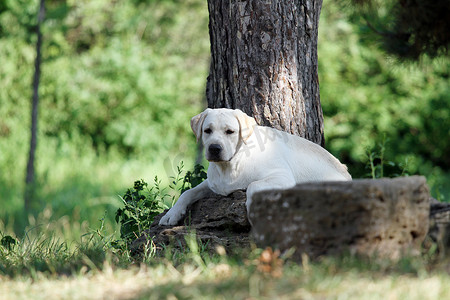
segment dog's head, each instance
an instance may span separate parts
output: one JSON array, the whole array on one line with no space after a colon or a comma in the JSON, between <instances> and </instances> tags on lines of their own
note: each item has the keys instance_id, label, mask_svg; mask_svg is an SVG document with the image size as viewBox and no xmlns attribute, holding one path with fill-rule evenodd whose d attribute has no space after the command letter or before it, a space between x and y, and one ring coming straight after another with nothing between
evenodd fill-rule
<instances>
[{"instance_id":1,"label":"dog's head","mask_svg":"<svg viewBox=\"0 0 450 300\"><path fill-rule=\"evenodd\" d=\"M235 154L241 142L245 143L249 139L253 132L254 126L256 126L256 122L254 118L250 117L239 109L208 109L191 119L191 127L198 141L201 139L205 148L206 160L214 162L230 161Z\"/></svg>"}]
</instances>

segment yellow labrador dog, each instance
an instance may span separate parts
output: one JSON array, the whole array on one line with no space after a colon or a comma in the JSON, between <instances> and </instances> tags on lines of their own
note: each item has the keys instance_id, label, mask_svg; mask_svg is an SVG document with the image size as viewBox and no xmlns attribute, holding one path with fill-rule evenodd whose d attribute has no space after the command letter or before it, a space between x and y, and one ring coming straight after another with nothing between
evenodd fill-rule
<instances>
[{"instance_id":1,"label":"yellow labrador dog","mask_svg":"<svg viewBox=\"0 0 450 300\"><path fill-rule=\"evenodd\" d=\"M254 193L265 190L290 188L299 183L311 181L340 181L351 180L351 176L348 172L346 166L342 164L326 150L318 145L303 138L286 133L269 127L258 126L254 118L250 117L240 110L224 109L208 109L191 119L191 127L196 136L197 141L202 140L205 150L206 159L210 162L206 180L196 187L189 190L182 194L176 203L159 222L160 225L176 225L185 214L187 206L203 197L211 190L218 194L227 195L237 190L246 189L247 193L246 207L248 213Z\"/></svg>"}]
</instances>

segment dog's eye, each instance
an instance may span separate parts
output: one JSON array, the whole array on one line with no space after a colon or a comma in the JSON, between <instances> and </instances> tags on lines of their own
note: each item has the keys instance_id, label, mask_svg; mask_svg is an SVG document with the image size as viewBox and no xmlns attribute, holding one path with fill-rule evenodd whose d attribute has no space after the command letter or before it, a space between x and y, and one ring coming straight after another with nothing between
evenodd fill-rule
<instances>
[{"instance_id":1,"label":"dog's eye","mask_svg":"<svg viewBox=\"0 0 450 300\"><path fill-rule=\"evenodd\" d=\"M204 133L208 134L212 133L212 130L208 128L204 130Z\"/></svg>"},{"instance_id":2,"label":"dog's eye","mask_svg":"<svg viewBox=\"0 0 450 300\"><path fill-rule=\"evenodd\" d=\"M230 135L234 133L234 131L232 130L226 130L226 134Z\"/></svg>"}]
</instances>

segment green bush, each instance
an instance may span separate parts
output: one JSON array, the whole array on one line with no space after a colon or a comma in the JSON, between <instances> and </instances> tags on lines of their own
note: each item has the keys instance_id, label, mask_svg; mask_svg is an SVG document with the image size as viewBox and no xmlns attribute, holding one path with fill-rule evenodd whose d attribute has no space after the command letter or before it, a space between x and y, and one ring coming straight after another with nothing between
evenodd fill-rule
<instances>
[{"instance_id":1,"label":"green bush","mask_svg":"<svg viewBox=\"0 0 450 300\"><path fill-rule=\"evenodd\" d=\"M164 208L171 208L180 194L187 190L196 186L205 180L207 176L203 166L197 164L192 171L187 171L182 177L184 164L181 161L181 165L177 167L177 175L173 177L169 190L161 187L161 183L156 176L153 184L149 189L147 183L143 180L135 181L133 188L128 189L122 198L124 206L116 211L115 219L120 225L120 239L114 242L114 247L124 250L133 241L142 235L145 230L149 229L154 220L154 217L161 213Z\"/></svg>"},{"instance_id":2,"label":"green bush","mask_svg":"<svg viewBox=\"0 0 450 300\"><path fill-rule=\"evenodd\" d=\"M124 205L124 207L117 210L115 218L116 222L121 224L120 235L121 240L128 243L136 239L147 229L149 229L154 217L162 212L162 207L157 198L158 194L153 192L153 188L149 190L147 188L147 195L143 194L143 190L149 185L142 180L140 181L135 181L134 187L128 190L122 198ZM156 186L155 190L159 192L159 184L156 178L155 180Z\"/></svg>"},{"instance_id":3,"label":"green bush","mask_svg":"<svg viewBox=\"0 0 450 300\"><path fill-rule=\"evenodd\" d=\"M383 53L372 40L367 40L367 24L351 15L349 11L330 1L325 1L321 19L319 38L319 75L322 107L324 111L326 147L348 164L354 177L366 176L365 166L367 150L373 151L385 137L389 140L385 148L385 157L399 164L408 161L409 171L412 175L418 173L428 176L439 168L446 171L450 170L450 144L450 87L448 83L450 72L450 58L443 57L433 60L423 57L421 61L415 64L402 63Z\"/></svg>"}]
</instances>

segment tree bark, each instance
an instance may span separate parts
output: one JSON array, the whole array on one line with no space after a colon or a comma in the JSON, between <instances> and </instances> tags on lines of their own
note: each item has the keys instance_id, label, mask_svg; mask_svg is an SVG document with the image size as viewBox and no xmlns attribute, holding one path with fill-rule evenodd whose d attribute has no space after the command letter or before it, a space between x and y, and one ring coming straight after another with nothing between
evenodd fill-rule
<instances>
[{"instance_id":1,"label":"tree bark","mask_svg":"<svg viewBox=\"0 0 450 300\"><path fill-rule=\"evenodd\" d=\"M304 137L323 146L323 116L320 103L317 56L317 46L318 26L322 0L306 0L284 1L280 0L264 1L251 0L245 1L224 1L208 0L209 16L209 27L211 43L211 63L206 92L209 108L238 108L255 117L258 124L272 127Z\"/></svg>"},{"instance_id":2,"label":"tree bark","mask_svg":"<svg viewBox=\"0 0 450 300\"><path fill-rule=\"evenodd\" d=\"M35 71L32 85L33 93L32 100L31 123L31 133L29 154L26 173L26 182L24 200L25 211L29 212L35 188L35 155L37 144L37 123L38 115L39 93L38 95L40 78L41 56L42 38L41 25L44 19L45 13L45 0L40 0L40 3L38 15L38 20L36 28L37 38L36 48Z\"/></svg>"}]
</instances>

